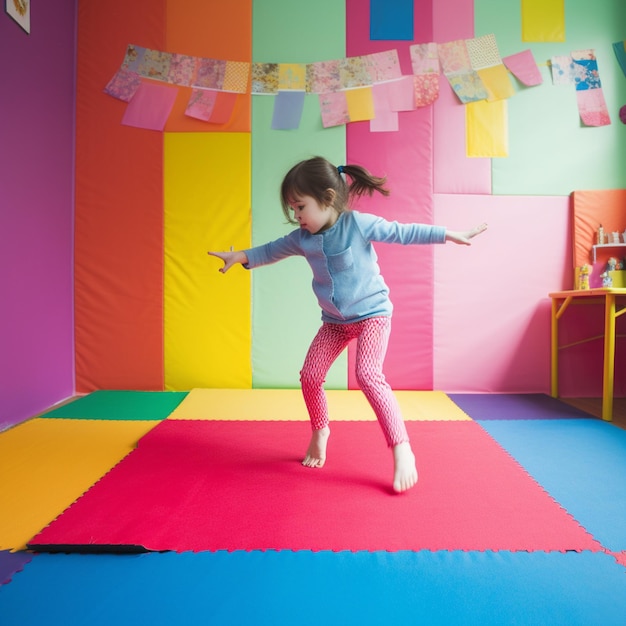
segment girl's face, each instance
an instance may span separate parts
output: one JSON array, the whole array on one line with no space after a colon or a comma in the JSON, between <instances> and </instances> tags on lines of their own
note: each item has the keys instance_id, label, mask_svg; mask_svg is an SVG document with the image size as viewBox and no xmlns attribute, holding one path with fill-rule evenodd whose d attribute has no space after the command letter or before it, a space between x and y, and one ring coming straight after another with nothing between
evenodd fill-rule
<instances>
[{"instance_id":1,"label":"girl's face","mask_svg":"<svg viewBox=\"0 0 626 626\"><path fill-rule=\"evenodd\" d=\"M299 224L300 228L306 230L312 234L319 233L331 227L337 220L338 214L332 205L320 205L317 200L310 196L295 196L290 203L294 218Z\"/></svg>"}]
</instances>

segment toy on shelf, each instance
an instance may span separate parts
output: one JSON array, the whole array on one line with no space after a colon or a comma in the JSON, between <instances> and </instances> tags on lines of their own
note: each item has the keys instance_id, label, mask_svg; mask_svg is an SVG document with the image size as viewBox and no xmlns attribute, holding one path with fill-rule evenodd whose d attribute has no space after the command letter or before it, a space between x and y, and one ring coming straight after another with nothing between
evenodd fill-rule
<instances>
[{"instance_id":1,"label":"toy on shelf","mask_svg":"<svg viewBox=\"0 0 626 626\"><path fill-rule=\"evenodd\" d=\"M589 265L585 264L579 268L578 279L578 290L586 290L590 289L589 277L591 269Z\"/></svg>"}]
</instances>

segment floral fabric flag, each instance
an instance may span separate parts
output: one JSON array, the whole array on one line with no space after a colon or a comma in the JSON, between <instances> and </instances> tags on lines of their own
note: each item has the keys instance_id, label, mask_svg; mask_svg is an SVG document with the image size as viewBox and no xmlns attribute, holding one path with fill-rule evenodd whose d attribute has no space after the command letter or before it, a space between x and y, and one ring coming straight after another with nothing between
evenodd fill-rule
<instances>
[{"instance_id":1,"label":"floral fabric flag","mask_svg":"<svg viewBox=\"0 0 626 626\"><path fill-rule=\"evenodd\" d=\"M491 101L508 98L514 95L515 91L509 77L508 72L500 56L495 35L489 34L481 37L466 40L466 43L472 69L476 71L488 93L487 99Z\"/></svg>"},{"instance_id":2,"label":"floral fabric flag","mask_svg":"<svg viewBox=\"0 0 626 626\"><path fill-rule=\"evenodd\" d=\"M193 90L184 115L207 122L210 120L215 104L217 97L217 92L215 91L194 88Z\"/></svg>"},{"instance_id":3,"label":"floral fabric flag","mask_svg":"<svg viewBox=\"0 0 626 626\"><path fill-rule=\"evenodd\" d=\"M435 42L420 44L414 44L409 47L412 69L414 75L431 74L440 74L440 68L438 47Z\"/></svg>"},{"instance_id":4,"label":"floral fabric flag","mask_svg":"<svg viewBox=\"0 0 626 626\"><path fill-rule=\"evenodd\" d=\"M198 61L196 78L193 86L216 90L223 89L224 80L226 72L227 61L205 58Z\"/></svg>"},{"instance_id":5,"label":"floral fabric flag","mask_svg":"<svg viewBox=\"0 0 626 626\"><path fill-rule=\"evenodd\" d=\"M340 61L340 79L342 88L347 89L371 85L372 81L363 57L348 57Z\"/></svg>"},{"instance_id":6,"label":"floral fabric flag","mask_svg":"<svg viewBox=\"0 0 626 626\"><path fill-rule=\"evenodd\" d=\"M573 77L576 90L596 89L601 87L601 84L599 75L597 61L594 50L589 49L585 50L573 51L571 54L573 62Z\"/></svg>"},{"instance_id":7,"label":"floral fabric flag","mask_svg":"<svg viewBox=\"0 0 626 626\"><path fill-rule=\"evenodd\" d=\"M350 122L349 114L346 96L343 90L338 92L328 93L319 95L320 107L322 120L322 124L324 128L346 124Z\"/></svg>"},{"instance_id":8,"label":"floral fabric flag","mask_svg":"<svg viewBox=\"0 0 626 626\"><path fill-rule=\"evenodd\" d=\"M400 78L402 74L397 50L391 50L369 54L362 57L370 79L372 84Z\"/></svg>"},{"instance_id":9,"label":"floral fabric flag","mask_svg":"<svg viewBox=\"0 0 626 626\"><path fill-rule=\"evenodd\" d=\"M340 60L331 60L329 61L318 62L307 65L306 84L306 88L308 92L319 94L325 94L342 90L340 70Z\"/></svg>"},{"instance_id":10,"label":"floral fabric flag","mask_svg":"<svg viewBox=\"0 0 626 626\"><path fill-rule=\"evenodd\" d=\"M569 85L574 83L574 66L572 57L569 55L558 55L551 57L550 61L553 85L557 86L562 85Z\"/></svg>"},{"instance_id":11,"label":"floral fabric flag","mask_svg":"<svg viewBox=\"0 0 626 626\"><path fill-rule=\"evenodd\" d=\"M467 48L466 39L438 44L439 56L443 72L461 102L466 103L486 99L489 95L478 74L471 66L470 56Z\"/></svg>"},{"instance_id":12,"label":"floral fabric flag","mask_svg":"<svg viewBox=\"0 0 626 626\"><path fill-rule=\"evenodd\" d=\"M192 86L196 73L197 58L191 56L179 54L172 54L169 69L168 78L168 82L179 85L188 86Z\"/></svg>"},{"instance_id":13,"label":"floral fabric flag","mask_svg":"<svg viewBox=\"0 0 626 626\"><path fill-rule=\"evenodd\" d=\"M420 107L427 106L433 103L437 98L439 94L439 80L440 68L438 52L438 48L436 43L427 43L423 44L415 44L410 46L410 53L412 68L414 76L414 88L415 106Z\"/></svg>"},{"instance_id":14,"label":"floral fabric flag","mask_svg":"<svg viewBox=\"0 0 626 626\"><path fill-rule=\"evenodd\" d=\"M439 74L430 73L430 74L413 75L414 85L414 89L415 103L416 107L423 107L431 104L439 97L439 83L440 79Z\"/></svg>"},{"instance_id":15,"label":"floral fabric flag","mask_svg":"<svg viewBox=\"0 0 626 626\"><path fill-rule=\"evenodd\" d=\"M136 72L129 70L122 66L105 87L104 92L116 98L126 102L130 101L138 89L141 83L141 78Z\"/></svg>"},{"instance_id":16,"label":"floral fabric flag","mask_svg":"<svg viewBox=\"0 0 626 626\"><path fill-rule=\"evenodd\" d=\"M146 51L146 47L137 46L129 44L126 51L124 61L123 59L122 67L130 71L138 73L143 60L143 57Z\"/></svg>"},{"instance_id":17,"label":"floral fabric flag","mask_svg":"<svg viewBox=\"0 0 626 626\"><path fill-rule=\"evenodd\" d=\"M156 50L146 49L144 53L143 58L139 66L139 74L147 78L167 82L173 54Z\"/></svg>"},{"instance_id":18,"label":"floral fabric flag","mask_svg":"<svg viewBox=\"0 0 626 626\"><path fill-rule=\"evenodd\" d=\"M276 94L278 91L279 77L279 67L277 63L252 63L252 77L251 92L254 94Z\"/></svg>"}]
</instances>

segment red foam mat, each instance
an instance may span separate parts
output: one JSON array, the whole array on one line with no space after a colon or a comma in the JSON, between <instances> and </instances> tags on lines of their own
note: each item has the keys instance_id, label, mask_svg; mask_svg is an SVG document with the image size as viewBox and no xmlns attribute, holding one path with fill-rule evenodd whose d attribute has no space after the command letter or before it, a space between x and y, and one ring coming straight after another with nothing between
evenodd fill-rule
<instances>
[{"instance_id":1,"label":"red foam mat","mask_svg":"<svg viewBox=\"0 0 626 626\"><path fill-rule=\"evenodd\" d=\"M528 475L476 422L408 422L421 479L415 489L400 495L391 493L392 466L390 454L376 422L333 422L327 465L321 469L304 468L298 462L311 434L306 422L223 422L179 420L162 422L143 438L135 450L28 544L34 550L73 549L87 551L131 549L194 551L278 549L307 550L551 550L601 550L600 545Z\"/></svg>"}]
</instances>

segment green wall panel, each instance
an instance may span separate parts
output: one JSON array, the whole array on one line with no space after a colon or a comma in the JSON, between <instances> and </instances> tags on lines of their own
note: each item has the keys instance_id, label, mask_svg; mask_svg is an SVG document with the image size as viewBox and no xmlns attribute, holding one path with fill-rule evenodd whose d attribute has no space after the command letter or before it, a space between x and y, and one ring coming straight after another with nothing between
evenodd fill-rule
<instances>
[{"instance_id":1,"label":"green wall panel","mask_svg":"<svg viewBox=\"0 0 626 626\"><path fill-rule=\"evenodd\" d=\"M309 344L321 323L321 313L311 289L311 271L303 258L292 258L271 266L256 269L252 276L252 344L253 388L298 387L300 370ZM271 130L274 96L252 96L252 237L254 246L287 234L293 227L287 224L281 210L279 198L279 187L285 172L298 161L319 154L337 163L345 161L345 126L327 129L322 127L317 95L307 95L300 129L287 131ZM336 0L319 0L314 3L303 3L286 0L255 0L253 7L253 62L306 63L345 57L345 4ZM327 388L347 388L347 356L344 352L327 377Z\"/></svg>"},{"instance_id":2,"label":"green wall panel","mask_svg":"<svg viewBox=\"0 0 626 626\"><path fill-rule=\"evenodd\" d=\"M520 0L475 0L475 36L495 33L501 55L505 56L530 48L541 69L544 81L540 86L527 88L518 84L519 92L509 100L509 158L492 159L493 193L499 195L566 195L577 189L597 189L622 188L626 186L626 126L619 121L619 108L626 103L626 79L617 62L612 47L612 43L626 38L626 2L622 0L603 0L593 3L582 0L565 1L566 41L561 43L531 43L522 41ZM572 50L595 48L602 86L612 122L609 126L594 128L583 126L579 117L574 86L553 86L548 61L552 56L569 54Z\"/></svg>"}]
</instances>

